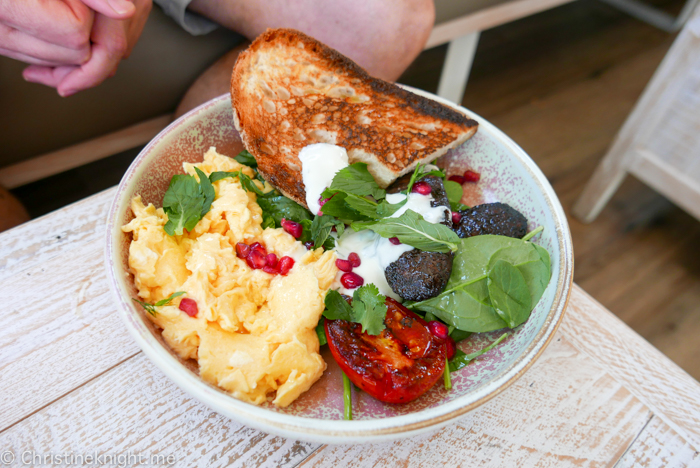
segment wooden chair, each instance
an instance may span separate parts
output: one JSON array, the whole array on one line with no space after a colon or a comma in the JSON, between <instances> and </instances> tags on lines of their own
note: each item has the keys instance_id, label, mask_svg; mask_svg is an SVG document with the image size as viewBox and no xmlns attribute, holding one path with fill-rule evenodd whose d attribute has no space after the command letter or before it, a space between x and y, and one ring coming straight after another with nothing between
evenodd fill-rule
<instances>
[{"instance_id":1,"label":"wooden chair","mask_svg":"<svg viewBox=\"0 0 700 468\"><path fill-rule=\"evenodd\" d=\"M700 5L694 12L675 41L614 141L610 149L599 164L573 209L573 214L583 222L590 222L594 220L614 193L629 172L673 201L694 216L700 219Z\"/></svg>"}]
</instances>

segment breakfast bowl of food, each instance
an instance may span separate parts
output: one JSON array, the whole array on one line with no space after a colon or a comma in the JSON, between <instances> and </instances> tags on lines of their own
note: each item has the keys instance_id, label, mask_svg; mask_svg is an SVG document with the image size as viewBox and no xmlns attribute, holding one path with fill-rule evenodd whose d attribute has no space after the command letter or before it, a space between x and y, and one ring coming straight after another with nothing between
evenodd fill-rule
<instances>
[{"instance_id":1,"label":"breakfast bowl of food","mask_svg":"<svg viewBox=\"0 0 700 468\"><path fill-rule=\"evenodd\" d=\"M269 30L241 55L233 71L231 93L202 105L171 124L145 147L124 175L109 213L105 255L112 292L126 327L149 359L185 392L216 411L252 427L290 438L327 443L374 442L395 439L438 429L502 392L531 366L550 341L565 311L573 275L573 255L569 229L561 206L548 181L526 153L498 129L472 112L425 92L375 80L347 58L295 30Z\"/></svg>"}]
</instances>

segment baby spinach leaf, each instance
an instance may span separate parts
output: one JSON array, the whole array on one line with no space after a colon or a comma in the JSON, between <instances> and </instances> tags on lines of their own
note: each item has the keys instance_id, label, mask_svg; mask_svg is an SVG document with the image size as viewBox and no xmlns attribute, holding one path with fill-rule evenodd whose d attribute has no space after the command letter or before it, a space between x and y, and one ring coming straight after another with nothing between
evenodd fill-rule
<instances>
[{"instance_id":1,"label":"baby spinach leaf","mask_svg":"<svg viewBox=\"0 0 700 468\"><path fill-rule=\"evenodd\" d=\"M450 337L457 343L467 338L472 335L472 332L468 332L454 328L450 333Z\"/></svg>"},{"instance_id":2,"label":"baby spinach leaf","mask_svg":"<svg viewBox=\"0 0 700 468\"><path fill-rule=\"evenodd\" d=\"M202 212L206 197L203 193L200 185L192 175L176 174L172 178L163 199L163 208L168 217L168 221L163 228L170 236L183 234L183 229L192 230L196 225L202 216Z\"/></svg>"},{"instance_id":3,"label":"baby spinach leaf","mask_svg":"<svg viewBox=\"0 0 700 468\"><path fill-rule=\"evenodd\" d=\"M494 307L488 285L488 276L494 264L500 260L509 263L519 271L530 295L530 309L527 315L540 299L551 277L551 268L549 256L546 250L532 243L504 236L484 235L462 239L454 259L452 272L446 288L440 295L427 300L411 304L410 308L430 312L448 324L465 331L478 332L486 332L510 326L498 313Z\"/></svg>"},{"instance_id":4,"label":"baby spinach leaf","mask_svg":"<svg viewBox=\"0 0 700 468\"><path fill-rule=\"evenodd\" d=\"M385 327L384 321L386 317L387 307L385 303L386 297L380 294L378 289L375 285L370 283L355 290L353 297L353 308L352 321L362 324L362 331L372 335L378 335Z\"/></svg>"},{"instance_id":5,"label":"baby spinach leaf","mask_svg":"<svg viewBox=\"0 0 700 468\"><path fill-rule=\"evenodd\" d=\"M448 252L457 250L460 239L451 229L441 224L433 224L424 220L422 216L410 209L397 218L384 218L376 221L356 222L352 223L352 228L356 231L369 229L386 238L397 237L403 243L425 251Z\"/></svg>"},{"instance_id":6,"label":"baby spinach leaf","mask_svg":"<svg viewBox=\"0 0 700 468\"><path fill-rule=\"evenodd\" d=\"M458 183L447 179L444 183L445 191L452 210L453 211L459 211L461 204L461 199L463 195L463 187Z\"/></svg>"},{"instance_id":7,"label":"baby spinach leaf","mask_svg":"<svg viewBox=\"0 0 700 468\"><path fill-rule=\"evenodd\" d=\"M328 198L337 191L354 194L360 196L371 196L376 200L384 198L386 192L379 187L373 176L369 173L366 163L354 163L340 170L334 177L330 187L323 192L323 197Z\"/></svg>"},{"instance_id":8,"label":"baby spinach leaf","mask_svg":"<svg viewBox=\"0 0 700 468\"><path fill-rule=\"evenodd\" d=\"M257 162L253 156L248 151L244 149L238 155L233 158L241 164L248 166L252 168L257 168Z\"/></svg>"},{"instance_id":9,"label":"baby spinach leaf","mask_svg":"<svg viewBox=\"0 0 700 468\"><path fill-rule=\"evenodd\" d=\"M494 264L489 273L488 278L488 289L491 302L497 312L510 328L514 328L526 321L532 309L531 298L527 285L523 276L517 268L510 263L503 260L498 260Z\"/></svg>"},{"instance_id":10,"label":"baby spinach leaf","mask_svg":"<svg viewBox=\"0 0 700 468\"><path fill-rule=\"evenodd\" d=\"M216 182L225 178L233 177L237 177L240 173L240 171L235 171L231 172L225 171L215 171L210 174L209 178L211 183L212 183Z\"/></svg>"},{"instance_id":11,"label":"baby spinach leaf","mask_svg":"<svg viewBox=\"0 0 700 468\"><path fill-rule=\"evenodd\" d=\"M497 339L486 347L471 354L467 354L457 348L455 355L452 360L449 361L449 371L454 372L466 366L472 362L478 357L489 351L502 342L510 333L504 333Z\"/></svg>"},{"instance_id":12,"label":"baby spinach leaf","mask_svg":"<svg viewBox=\"0 0 700 468\"><path fill-rule=\"evenodd\" d=\"M307 209L290 199L284 196L278 194L270 197L268 196L258 197L257 202L263 212L263 218L270 217L274 220L274 225L281 228L281 219L283 218L301 223L304 220L311 220L313 217Z\"/></svg>"}]
</instances>

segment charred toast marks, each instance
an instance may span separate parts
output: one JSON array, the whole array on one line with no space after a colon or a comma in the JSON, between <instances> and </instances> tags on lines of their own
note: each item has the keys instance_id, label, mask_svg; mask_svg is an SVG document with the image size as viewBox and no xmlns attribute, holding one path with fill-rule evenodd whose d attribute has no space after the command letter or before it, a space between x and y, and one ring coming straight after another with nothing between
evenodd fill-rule
<instances>
[{"instance_id":1,"label":"charred toast marks","mask_svg":"<svg viewBox=\"0 0 700 468\"><path fill-rule=\"evenodd\" d=\"M350 163L365 162L380 186L386 187L397 178L413 170L417 164L430 162L466 140L476 132L478 124L462 113L431 100L414 94L395 85L370 76L353 61L303 33L288 29L274 29L261 34L239 57L232 72L231 89L234 122L246 147L255 157L261 174L283 194L306 206L299 153L304 146L320 142L335 144L347 149Z\"/></svg>"}]
</instances>

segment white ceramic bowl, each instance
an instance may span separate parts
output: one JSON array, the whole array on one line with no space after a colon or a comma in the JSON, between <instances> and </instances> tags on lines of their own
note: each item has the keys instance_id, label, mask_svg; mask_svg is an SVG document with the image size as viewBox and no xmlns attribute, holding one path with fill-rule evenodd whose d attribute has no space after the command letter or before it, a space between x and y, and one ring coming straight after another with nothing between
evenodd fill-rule
<instances>
[{"instance_id":1,"label":"white ceramic bowl","mask_svg":"<svg viewBox=\"0 0 700 468\"><path fill-rule=\"evenodd\" d=\"M327 350L323 356L330 367L312 389L284 410L270 405L256 406L237 400L222 390L205 382L198 376L196 363L179 359L165 344L158 330L131 300L137 295L127 264L129 238L119 228L132 218L129 206L132 195L141 194L144 200L160 207L171 176L182 171L182 161L201 161L204 152L213 145L223 154L234 156L243 148L232 122L230 97L222 96L197 108L171 124L149 143L130 166L121 182L109 213L105 255L109 279L119 311L129 331L150 360L187 393L214 410L252 427L290 438L326 443L375 442L410 436L437 429L492 398L511 384L530 367L551 339L561 319L568 300L573 274L573 254L569 230L563 210L551 186L536 165L522 149L493 125L468 110L462 110L479 122L479 130L474 137L441 159L450 174L472 169L482 174L479 184L466 185L464 203L472 205L482 202L502 201L512 205L528 218L530 230L541 224L546 229L534 241L549 250L552 261L552 278L542 298L527 321L502 343L474 363L452 375L453 389L448 393L439 383L416 401L403 405L383 404L360 392L355 392L353 404L354 421L342 421L342 385L340 372ZM483 347L502 332L493 332L476 336L459 346L467 352ZM411 89L415 92L449 105L453 104L431 94Z\"/></svg>"}]
</instances>

